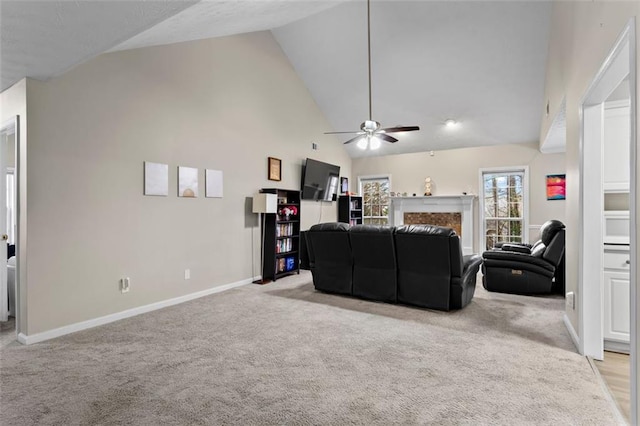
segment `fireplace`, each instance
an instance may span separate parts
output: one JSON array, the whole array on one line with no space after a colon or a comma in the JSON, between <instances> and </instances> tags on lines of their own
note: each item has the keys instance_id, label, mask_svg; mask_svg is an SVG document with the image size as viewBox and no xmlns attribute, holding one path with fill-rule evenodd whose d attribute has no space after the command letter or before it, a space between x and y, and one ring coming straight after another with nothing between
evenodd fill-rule
<instances>
[{"instance_id":1,"label":"fireplace","mask_svg":"<svg viewBox=\"0 0 640 426\"><path fill-rule=\"evenodd\" d=\"M431 196L409 197L392 197L389 220L391 225L398 226L406 224L431 224L453 228L461 238L463 254L473 254L473 228L474 224L473 207L475 196L471 195L461 195L459 196Z\"/></svg>"},{"instance_id":2,"label":"fireplace","mask_svg":"<svg viewBox=\"0 0 640 426\"><path fill-rule=\"evenodd\" d=\"M425 212L404 212L404 225L417 224L427 224L453 228L460 237L462 234L462 215L458 212L437 212L433 213Z\"/></svg>"}]
</instances>

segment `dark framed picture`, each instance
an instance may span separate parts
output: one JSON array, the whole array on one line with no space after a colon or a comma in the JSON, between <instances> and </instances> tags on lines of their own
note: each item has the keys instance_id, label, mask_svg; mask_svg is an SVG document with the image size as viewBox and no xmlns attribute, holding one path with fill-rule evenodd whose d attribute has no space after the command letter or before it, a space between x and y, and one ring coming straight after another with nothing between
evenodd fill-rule
<instances>
[{"instance_id":1,"label":"dark framed picture","mask_svg":"<svg viewBox=\"0 0 640 426\"><path fill-rule=\"evenodd\" d=\"M557 174L555 175L546 175L546 186L547 200L566 200L566 174Z\"/></svg>"},{"instance_id":2,"label":"dark framed picture","mask_svg":"<svg viewBox=\"0 0 640 426\"><path fill-rule=\"evenodd\" d=\"M346 177L341 177L340 180L340 188L341 194L345 194L349 191L348 186L348 178Z\"/></svg>"},{"instance_id":3,"label":"dark framed picture","mask_svg":"<svg viewBox=\"0 0 640 426\"><path fill-rule=\"evenodd\" d=\"M272 157L268 157L268 179L275 181L281 181L281 160L277 158Z\"/></svg>"}]
</instances>

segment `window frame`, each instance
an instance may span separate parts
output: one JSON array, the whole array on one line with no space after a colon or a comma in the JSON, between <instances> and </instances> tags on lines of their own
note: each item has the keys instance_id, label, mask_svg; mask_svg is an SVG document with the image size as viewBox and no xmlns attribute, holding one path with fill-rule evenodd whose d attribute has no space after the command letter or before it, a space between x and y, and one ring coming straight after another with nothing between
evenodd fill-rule
<instances>
[{"instance_id":1,"label":"window frame","mask_svg":"<svg viewBox=\"0 0 640 426\"><path fill-rule=\"evenodd\" d=\"M386 218L387 222L387 225L390 225L390 212L392 207L391 203L392 181L391 174L377 174L373 175L365 175L357 177L358 183L358 195L363 197L363 224L366 218ZM364 200L363 181L371 180L375 180L377 179L384 179L388 180L389 186L389 193L388 212L386 216L365 216L364 211L365 211Z\"/></svg>"},{"instance_id":2,"label":"window frame","mask_svg":"<svg viewBox=\"0 0 640 426\"><path fill-rule=\"evenodd\" d=\"M530 195L529 178L529 166L511 166L509 167L502 167L480 168L478 177L479 193L479 227L478 244L482 251L486 251L486 238L485 240L486 228L484 180L484 174L496 174L519 173L523 173L523 188L522 237L522 243L529 243L529 199Z\"/></svg>"}]
</instances>

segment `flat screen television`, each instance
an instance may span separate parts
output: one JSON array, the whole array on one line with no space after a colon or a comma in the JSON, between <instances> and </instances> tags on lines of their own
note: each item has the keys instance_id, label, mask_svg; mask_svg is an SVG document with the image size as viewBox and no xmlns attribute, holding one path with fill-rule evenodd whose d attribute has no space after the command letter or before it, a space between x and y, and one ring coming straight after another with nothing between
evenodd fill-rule
<instances>
[{"instance_id":1,"label":"flat screen television","mask_svg":"<svg viewBox=\"0 0 640 426\"><path fill-rule=\"evenodd\" d=\"M338 166L307 158L302 173L302 194L301 198L305 200L311 200L330 201L334 200L338 190L339 184L340 167Z\"/></svg>"}]
</instances>

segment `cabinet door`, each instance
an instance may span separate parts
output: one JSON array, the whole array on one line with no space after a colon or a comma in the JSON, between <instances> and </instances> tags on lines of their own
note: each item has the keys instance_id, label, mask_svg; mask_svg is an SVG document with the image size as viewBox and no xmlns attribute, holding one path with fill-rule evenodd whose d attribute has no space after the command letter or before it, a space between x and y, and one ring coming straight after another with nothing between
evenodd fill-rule
<instances>
[{"instance_id":1,"label":"cabinet door","mask_svg":"<svg viewBox=\"0 0 640 426\"><path fill-rule=\"evenodd\" d=\"M603 179L604 191L628 191L630 179L630 110L629 106L621 106L623 107L605 108L604 115Z\"/></svg>"},{"instance_id":2,"label":"cabinet door","mask_svg":"<svg viewBox=\"0 0 640 426\"><path fill-rule=\"evenodd\" d=\"M604 339L626 342L630 342L630 281L629 274L624 272L620 272L604 271Z\"/></svg>"}]
</instances>

